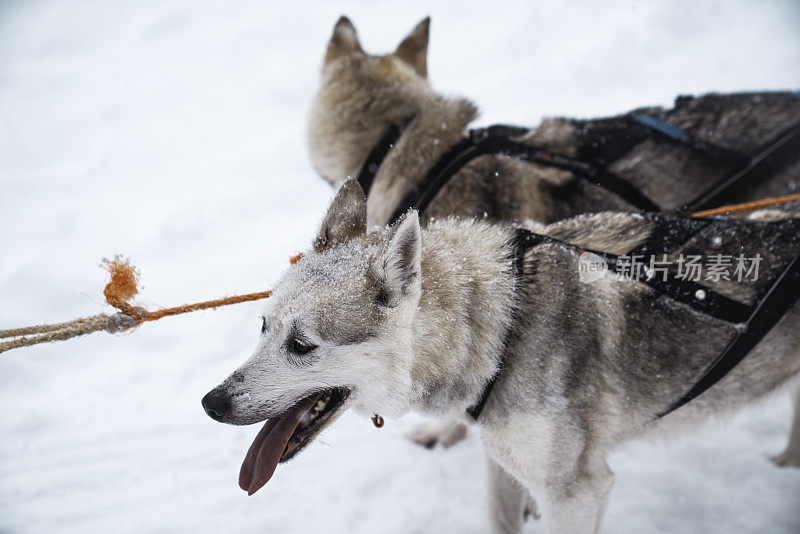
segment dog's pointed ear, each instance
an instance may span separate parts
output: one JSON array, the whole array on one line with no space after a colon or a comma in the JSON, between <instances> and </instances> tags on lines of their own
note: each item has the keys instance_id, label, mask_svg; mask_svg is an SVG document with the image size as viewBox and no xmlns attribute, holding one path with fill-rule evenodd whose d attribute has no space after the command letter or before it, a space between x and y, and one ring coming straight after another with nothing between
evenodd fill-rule
<instances>
[{"instance_id":1,"label":"dog's pointed ear","mask_svg":"<svg viewBox=\"0 0 800 534\"><path fill-rule=\"evenodd\" d=\"M327 64L338 58L352 53L357 51L364 52L359 41L356 29L348 17L342 15L338 20L334 27L332 35L327 47L324 63Z\"/></svg>"},{"instance_id":2,"label":"dog's pointed ear","mask_svg":"<svg viewBox=\"0 0 800 534\"><path fill-rule=\"evenodd\" d=\"M390 307L397 306L403 298L421 287L421 255L422 249L421 232L418 213L410 210L393 228L389 243L382 260L378 265L379 277L381 284L379 299L382 303Z\"/></svg>"},{"instance_id":3,"label":"dog's pointed ear","mask_svg":"<svg viewBox=\"0 0 800 534\"><path fill-rule=\"evenodd\" d=\"M361 187L356 180L350 179L343 183L329 207L313 245L315 251L320 252L332 245L343 242L366 233L367 209L365 196Z\"/></svg>"},{"instance_id":4,"label":"dog's pointed ear","mask_svg":"<svg viewBox=\"0 0 800 534\"><path fill-rule=\"evenodd\" d=\"M427 78L427 53L429 38L429 33L430 17L426 17L411 31L399 45L394 53L396 57L411 66L420 77Z\"/></svg>"}]
</instances>

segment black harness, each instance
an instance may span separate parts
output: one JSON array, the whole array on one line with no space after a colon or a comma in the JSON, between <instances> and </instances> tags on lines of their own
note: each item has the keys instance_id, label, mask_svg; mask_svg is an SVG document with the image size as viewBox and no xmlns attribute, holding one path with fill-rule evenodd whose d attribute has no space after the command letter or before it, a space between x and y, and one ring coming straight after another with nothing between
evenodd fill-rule
<instances>
[{"instance_id":1,"label":"black harness","mask_svg":"<svg viewBox=\"0 0 800 534\"><path fill-rule=\"evenodd\" d=\"M724 349L689 390L658 416L663 417L694 399L727 375L769 332L800 298L800 254L797 254L759 296L752 307L731 299L700 284L680 278L669 272L647 279L646 272L630 273L659 294L687 305L700 312L732 324L742 325ZM477 157L490 154L516 158L532 163L568 170L580 178L608 190L641 211L658 212L660 207L628 182L610 172L602 166L530 146L515 140L529 131L525 128L502 125L470 130L464 139L446 151L419 182L400 201L390 220L394 222L412 207L422 213L451 178L468 163ZM735 173L720 180L677 212L685 215L729 202L759 185L765 177L782 170L800 158L800 124L790 128L754 157L697 139L681 128L649 116L632 116L631 121L677 144L688 147L710 161L739 169ZM655 218L656 228L649 240L630 252L628 256L670 252L683 244L715 220L701 218L663 219ZM358 176L358 181L367 196L384 159L398 141L404 126L412 119L407 119L403 125L393 125L370 152ZM540 245L551 244L575 251L585 252L568 243L523 229L516 229L514 241L514 275L518 285L524 273L524 259L527 251ZM486 385L478 402L467 409L468 415L477 420L504 366L518 311L512 312L499 369ZM770 223L778 231L800 233L800 219ZM597 251L588 251L602 259L611 270L618 270L620 256Z\"/></svg>"},{"instance_id":2,"label":"black harness","mask_svg":"<svg viewBox=\"0 0 800 534\"><path fill-rule=\"evenodd\" d=\"M388 221L393 222L409 209L415 209L422 213L454 175L473 159L485 155L498 155L570 171L580 178L611 192L641 211L658 212L661 208L630 183L610 172L603 166L531 146L515 140L528 132L527 128L504 125L494 125L484 128L469 130L464 139L445 152L414 187L403 197ZM676 144L689 148L711 162L735 168L736 172L718 181L678 211L687 214L729 203L758 186L764 179L781 171L800 159L800 123L780 134L754 157L710 143L692 136L682 128L648 116L637 115L630 118L630 124L644 127ZM381 164L399 139L403 129L413 117L391 126L369 154L356 179L367 196Z\"/></svg>"},{"instance_id":3,"label":"black harness","mask_svg":"<svg viewBox=\"0 0 800 534\"><path fill-rule=\"evenodd\" d=\"M732 299L695 282L678 277L670 271L648 278L644 263L633 264L629 277L647 285L657 294L689 306L697 311L733 325L741 325L723 350L710 364L695 383L677 400L656 417L660 418L676 410L706 391L730 372L770 331L800 298L800 253L797 253L757 297L755 305L748 305ZM635 248L626 256L649 255L654 250L673 251L712 223L714 219L695 218L671 220L655 219L657 227L649 241ZM580 248L560 240L523 229L516 229L514 241L515 258L514 271L518 285L524 273L524 258L527 251L541 245L555 245L579 254L590 253L603 260L610 271L620 272L620 256ZM466 410L469 415L477 420L503 368L511 340L512 328L508 329L500 368L487 384L478 402ZM768 224L775 233L792 236L800 234L800 218ZM515 324L517 317L516 309L512 314L510 324Z\"/></svg>"}]
</instances>

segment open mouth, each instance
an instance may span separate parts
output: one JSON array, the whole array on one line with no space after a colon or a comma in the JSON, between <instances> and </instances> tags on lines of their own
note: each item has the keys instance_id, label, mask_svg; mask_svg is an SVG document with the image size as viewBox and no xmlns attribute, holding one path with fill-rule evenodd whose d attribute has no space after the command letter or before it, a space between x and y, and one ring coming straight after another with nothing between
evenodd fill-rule
<instances>
[{"instance_id":1,"label":"open mouth","mask_svg":"<svg viewBox=\"0 0 800 534\"><path fill-rule=\"evenodd\" d=\"M239 474L239 487L251 495L265 485L273 475L278 463L284 462L292 458L307 445L325 428L331 423L344 404L351 391L347 388L336 388L312 394L300 400L281 415L269 418L259 432L249 449Z\"/></svg>"}]
</instances>

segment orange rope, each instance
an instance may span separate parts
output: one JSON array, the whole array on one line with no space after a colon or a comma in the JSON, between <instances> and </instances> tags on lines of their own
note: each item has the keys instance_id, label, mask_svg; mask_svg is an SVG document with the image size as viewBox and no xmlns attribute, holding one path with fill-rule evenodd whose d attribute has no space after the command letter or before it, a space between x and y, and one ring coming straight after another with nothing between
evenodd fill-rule
<instances>
[{"instance_id":1,"label":"orange rope","mask_svg":"<svg viewBox=\"0 0 800 534\"><path fill-rule=\"evenodd\" d=\"M208 309L267 298L271 295L272 290L241 295L236 295L224 298L151 311L139 306L134 306L126 301L138 293L138 279L139 273L128 260L117 255L113 260L103 259L103 264L112 276L103 291L107 303L134 319L137 325L147 321L153 321L166 317L200 310ZM304 255L301 253L290 258L290 263L294 266Z\"/></svg>"},{"instance_id":2,"label":"orange rope","mask_svg":"<svg viewBox=\"0 0 800 534\"><path fill-rule=\"evenodd\" d=\"M163 317L181 314L195 311L223 306L267 298L271 295L272 291L268 290L267 291L227 297L225 298L185 305L153 311L148 311L142 321L152 321L157 320Z\"/></svg>"},{"instance_id":3,"label":"orange rope","mask_svg":"<svg viewBox=\"0 0 800 534\"><path fill-rule=\"evenodd\" d=\"M694 217L705 217L721 215L726 215L743 212L796 201L800 201L800 193L779 197L764 199L756 201L732 205L724 206L717 208L696 212L691 215Z\"/></svg>"}]
</instances>

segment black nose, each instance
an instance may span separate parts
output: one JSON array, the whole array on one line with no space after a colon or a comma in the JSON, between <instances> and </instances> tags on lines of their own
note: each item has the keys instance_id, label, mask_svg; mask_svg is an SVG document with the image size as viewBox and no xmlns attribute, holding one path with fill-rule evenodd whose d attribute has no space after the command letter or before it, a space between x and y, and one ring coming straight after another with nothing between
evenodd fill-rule
<instances>
[{"instance_id":1,"label":"black nose","mask_svg":"<svg viewBox=\"0 0 800 534\"><path fill-rule=\"evenodd\" d=\"M214 389L204 396L201 402L206 413L212 418L218 421L222 421L227 416L231 406L230 402L230 398L227 394L216 389Z\"/></svg>"}]
</instances>

